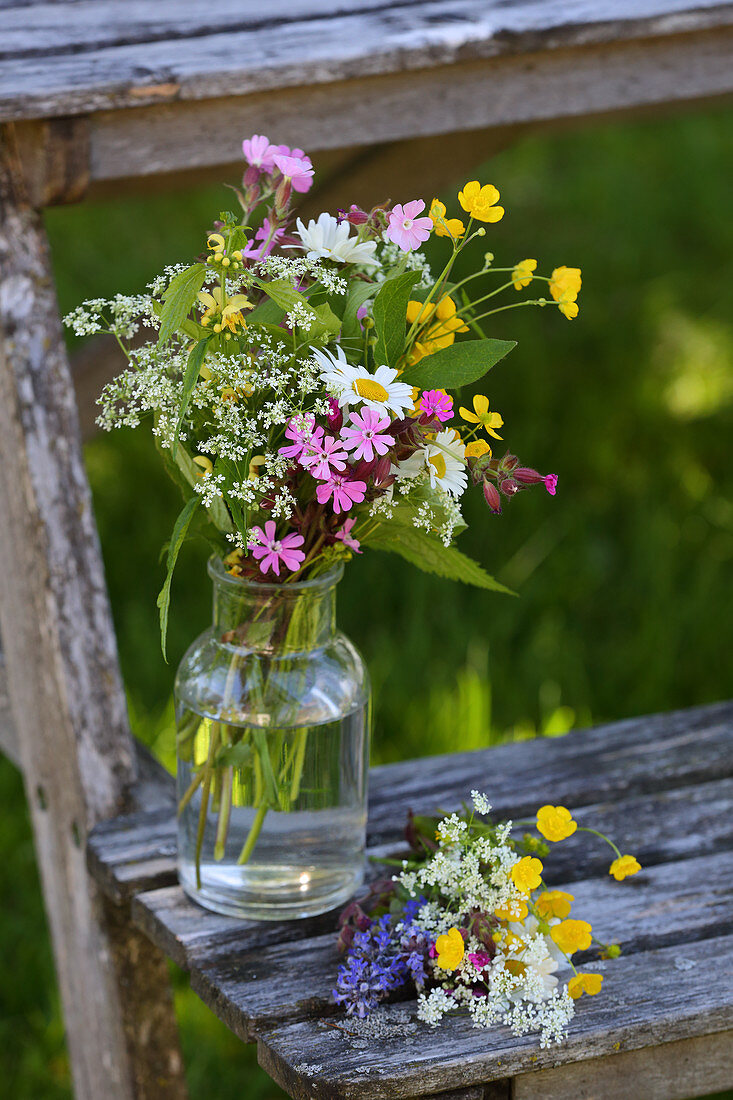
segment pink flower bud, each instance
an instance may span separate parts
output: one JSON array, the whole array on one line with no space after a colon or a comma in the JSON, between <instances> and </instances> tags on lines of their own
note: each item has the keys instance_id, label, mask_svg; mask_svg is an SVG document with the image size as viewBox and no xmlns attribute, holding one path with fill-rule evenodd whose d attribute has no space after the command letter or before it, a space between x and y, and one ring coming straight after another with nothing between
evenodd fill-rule
<instances>
[{"instance_id":1,"label":"pink flower bud","mask_svg":"<svg viewBox=\"0 0 733 1100\"><path fill-rule=\"evenodd\" d=\"M483 491L486 502L493 514L500 514L502 510L501 507L501 499L498 491L493 482L485 481L483 487Z\"/></svg>"},{"instance_id":2,"label":"pink flower bud","mask_svg":"<svg viewBox=\"0 0 733 1100\"><path fill-rule=\"evenodd\" d=\"M277 187L275 198L275 207L279 217L287 207L292 193L292 183L291 179L287 177L283 177Z\"/></svg>"},{"instance_id":3,"label":"pink flower bud","mask_svg":"<svg viewBox=\"0 0 733 1100\"><path fill-rule=\"evenodd\" d=\"M543 476L533 469L524 467L516 467L513 472L514 478L522 484L527 485L538 484L544 480Z\"/></svg>"},{"instance_id":4,"label":"pink flower bud","mask_svg":"<svg viewBox=\"0 0 733 1100\"><path fill-rule=\"evenodd\" d=\"M253 165L249 165L246 169L243 175L243 186L247 188L252 187L258 184L260 173L259 168Z\"/></svg>"},{"instance_id":5,"label":"pink flower bud","mask_svg":"<svg viewBox=\"0 0 733 1100\"><path fill-rule=\"evenodd\" d=\"M555 496L558 480L558 475L554 474L549 474L543 479L547 492L551 495Z\"/></svg>"},{"instance_id":6,"label":"pink flower bud","mask_svg":"<svg viewBox=\"0 0 733 1100\"><path fill-rule=\"evenodd\" d=\"M510 498L523 488L519 483L511 478L504 478L499 483L499 490L508 498Z\"/></svg>"},{"instance_id":7,"label":"pink flower bud","mask_svg":"<svg viewBox=\"0 0 733 1100\"><path fill-rule=\"evenodd\" d=\"M329 396L329 411L327 415L327 420L330 428L335 432L339 432L343 424L343 413L337 401Z\"/></svg>"},{"instance_id":8,"label":"pink flower bud","mask_svg":"<svg viewBox=\"0 0 733 1100\"><path fill-rule=\"evenodd\" d=\"M499 468L504 471L509 472L513 471L518 464L518 458L507 452L500 462Z\"/></svg>"}]
</instances>

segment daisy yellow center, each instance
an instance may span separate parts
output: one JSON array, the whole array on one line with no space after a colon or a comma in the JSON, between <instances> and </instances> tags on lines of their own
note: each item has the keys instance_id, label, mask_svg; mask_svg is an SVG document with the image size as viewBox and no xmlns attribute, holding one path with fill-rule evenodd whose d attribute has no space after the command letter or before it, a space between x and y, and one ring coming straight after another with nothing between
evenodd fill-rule
<instances>
[{"instance_id":1,"label":"daisy yellow center","mask_svg":"<svg viewBox=\"0 0 733 1100\"><path fill-rule=\"evenodd\" d=\"M388 397L388 392L383 386L372 378L359 378L354 381L353 386L354 391L361 397L367 400L382 402L386 401Z\"/></svg>"},{"instance_id":2,"label":"daisy yellow center","mask_svg":"<svg viewBox=\"0 0 733 1100\"><path fill-rule=\"evenodd\" d=\"M435 468L438 478L441 479L445 477L446 471L446 462L444 456L441 454L437 454L429 459L430 464Z\"/></svg>"}]
</instances>

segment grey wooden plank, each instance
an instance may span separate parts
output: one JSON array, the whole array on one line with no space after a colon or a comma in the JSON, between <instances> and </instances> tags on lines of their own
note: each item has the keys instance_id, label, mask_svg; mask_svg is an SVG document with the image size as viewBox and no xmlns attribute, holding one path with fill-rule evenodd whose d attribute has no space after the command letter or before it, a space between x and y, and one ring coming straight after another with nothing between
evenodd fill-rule
<instances>
[{"instance_id":1,"label":"grey wooden plank","mask_svg":"<svg viewBox=\"0 0 733 1100\"><path fill-rule=\"evenodd\" d=\"M676 859L726 848L730 839L731 819L724 811L730 797L730 781L704 787L699 781L733 774L733 703L624 722L554 738L376 768L371 772L369 833L370 845L396 842L402 836L407 811L434 813L438 807L454 810L475 784L484 788L494 802L496 816L516 818L532 814L549 796L576 809L602 798L602 803L577 815L583 824L612 833L620 843L637 847L644 862ZM89 865L106 894L119 902L141 891L172 885L176 882L175 852L176 828L173 814L155 813L107 822L94 830L89 841ZM606 856L601 847L573 838L554 850L552 872L565 876L574 865L582 878L601 867ZM678 815L684 814L687 828L678 828ZM615 810L614 803L623 797L624 805Z\"/></svg>"},{"instance_id":2,"label":"grey wooden plank","mask_svg":"<svg viewBox=\"0 0 733 1100\"><path fill-rule=\"evenodd\" d=\"M0 653L0 749L16 766L20 767L20 758L15 727L11 712L7 691L7 683L5 670L1 652Z\"/></svg>"},{"instance_id":3,"label":"grey wooden plank","mask_svg":"<svg viewBox=\"0 0 733 1100\"><path fill-rule=\"evenodd\" d=\"M466 1086L572 1063L588 1063L611 1054L728 1030L733 1026L730 990L733 980L733 937L718 938L660 949L597 964L605 976L601 995L581 1000L566 1043L541 1051L534 1037L513 1038L505 1028L474 1029L461 1017L447 1017L435 1031L419 1023L413 1035L367 1041L351 1040L347 1035L312 1018L272 1029L258 1037L259 1064L296 1100L393 1100ZM404 1004L387 1008L387 1020L404 1013Z\"/></svg>"},{"instance_id":4,"label":"grey wooden plank","mask_svg":"<svg viewBox=\"0 0 733 1100\"><path fill-rule=\"evenodd\" d=\"M558 888L569 889L574 896L573 915L589 921L602 942L620 942L625 956L677 943L682 952L692 942L733 932L733 850L719 855L690 860L681 865L663 863L619 884L609 876L576 883L557 883ZM334 929L321 936L254 949L246 934L241 948L232 940L224 951L212 945L191 959L191 986L233 1032L248 1042L268 1028L297 1018L343 1014L330 1000L339 960Z\"/></svg>"},{"instance_id":5,"label":"grey wooden plank","mask_svg":"<svg viewBox=\"0 0 733 1100\"><path fill-rule=\"evenodd\" d=\"M267 8L242 5L241 0L222 0L212 10L193 0L160 0L153 6L145 0L125 0L120 5L104 0L77 0L69 4L56 1L17 6L10 4L5 10L0 59L73 53L123 45L206 37L224 31L257 33L287 24L292 26L316 21L335 20L360 13L391 19L401 14L418 17L425 0L269 0ZM561 4L544 0L515 0L505 15L498 4L484 3L484 12L498 29L509 31L541 30L559 23L562 14L573 23L620 22L665 17L700 17L701 9L725 6L722 1L702 5L685 0L609 0L594 3L584 0ZM443 19L458 18L466 7L449 1L443 4Z\"/></svg>"},{"instance_id":6,"label":"grey wooden plank","mask_svg":"<svg viewBox=\"0 0 733 1100\"><path fill-rule=\"evenodd\" d=\"M733 1087L733 1030L665 1043L640 1050L617 1053L591 1061L520 1075L513 1080L512 1100L617 1100L621 1097L635 1098L643 1087L643 1100L689 1100Z\"/></svg>"},{"instance_id":7,"label":"grey wooden plank","mask_svg":"<svg viewBox=\"0 0 733 1100\"><path fill-rule=\"evenodd\" d=\"M733 5L713 0L704 5L684 0L617 0L600 5L587 0L491 4L478 0L426 0L418 4L378 5L375 10L347 11L335 17L267 23L255 30L223 29L217 33L43 56L9 57L0 76L0 120L12 120L72 114L182 99L239 96L278 88L299 86L462 63L473 59L614 42L642 37L676 36L731 25Z\"/></svg>"},{"instance_id":8,"label":"grey wooden plank","mask_svg":"<svg viewBox=\"0 0 733 1100\"><path fill-rule=\"evenodd\" d=\"M504 745L494 748L421 759L419 769L410 761L374 768L370 774L369 833L372 842L380 841L394 831L396 820L409 805L415 813L433 813L437 807L454 810L473 787L485 791L501 817L519 818L530 815L551 796L553 801L575 807L662 791L733 775L733 703L726 702L704 707L618 722L561 737Z\"/></svg>"}]
</instances>

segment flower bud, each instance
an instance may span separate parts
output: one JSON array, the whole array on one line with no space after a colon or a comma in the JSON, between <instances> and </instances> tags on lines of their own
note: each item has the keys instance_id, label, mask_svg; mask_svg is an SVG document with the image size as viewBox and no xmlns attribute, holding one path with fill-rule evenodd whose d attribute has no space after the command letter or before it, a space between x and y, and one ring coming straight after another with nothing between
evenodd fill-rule
<instances>
[{"instance_id":1,"label":"flower bud","mask_svg":"<svg viewBox=\"0 0 733 1100\"><path fill-rule=\"evenodd\" d=\"M292 183L291 179L287 177L283 177L277 187L275 198L275 209L279 218L287 207L290 200L292 189Z\"/></svg>"},{"instance_id":2,"label":"flower bud","mask_svg":"<svg viewBox=\"0 0 733 1100\"><path fill-rule=\"evenodd\" d=\"M327 420L330 428L335 432L339 432L343 424L343 413L337 401L329 396L329 411L327 415Z\"/></svg>"},{"instance_id":3,"label":"flower bud","mask_svg":"<svg viewBox=\"0 0 733 1100\"><path fill-rule=\"evenodd\" d=\"M511 478L505 478L500 480L498 485L500 492L504 494L507 498L510 498L520 491L522 487L518 482Z\"/></svg>"},{"instance_id":4,"label":"flower bud","mask_svg":"<svg viewBox=\"0 0 733 1100\"><path fill-rule=\"evenodd\" d=\"M544 480L543 476L533 469L524 467L518 467L513 470L513 477L523 485L527 485L538 484Z\"/></svg>"},{"instance_id":5,"label":"flower bud","mask_svg":"<svg viewBox=\"0 0 733 1100\"><path fill-rule=\"evenodd\" d=\"M253 165L249 165L243 175L243 187L250 187L258 183L260 175L259 169Z\"/></svg>"},{"instance_id":6,"label":"flower bud","mask_svg":"<svg viewBox=\"0 0 733 1100\"><path fill-rule=\"evenodd\" d=\"M491 482L485 480L483 487L483 491L486 502L493 514L500 514L502 510L501 507L501 499L498 491L495 485Z\"/></svg>"},{"instance_id":7,"label":"flower bud","mask_svg":"<svg viewBox=\"0 0 733 1100\"><path fill-rule=\"evenodd\" d=\"M503 471L509 472L513 471L518 464L518 458L507 452L501 460L500 459L499 469Z\"/></svg>"}]
</instances>

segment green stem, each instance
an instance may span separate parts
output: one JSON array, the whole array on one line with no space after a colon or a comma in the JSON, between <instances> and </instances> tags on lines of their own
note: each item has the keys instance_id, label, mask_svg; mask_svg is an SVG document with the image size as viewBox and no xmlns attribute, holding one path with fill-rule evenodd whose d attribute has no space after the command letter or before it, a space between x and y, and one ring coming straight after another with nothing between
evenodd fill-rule
<instances>
[{"instance_id":1,"label":"green stem","mask_svg":"<svg viewBox=\"0 0 733 1100\"><path fill-rule=\"evenodd\" d=\"M291 801L295 802L299 795L305 756L308 734L308 728L297 731L297 746L293 770L290 794Z\"/></svg>"},{"instance_id":2,"label":"green stem","mask_svg":"<svg viewBox=\"0 0 733 1100\"><path fill-rule=\"evenodd\" d=\"M207 760L202 772L203 776L202 794L197 827L197 833L195 855L196 882L197 890L201 888L200 864L208 810L209 797L212 778L212 766L219 739L219 724L212 722Z\"/></svg>"},{"instance_id":3,"label":"green stem","mask_svg":"<svg viewBox=\"0 0 733 1100\"><path fill-rule=\"evenodd\" d=\"M258 808L247 838L238 859L238 864L243 865L247 863L251 855L257 841L262 828L267 811L267 806L263 801Z\"/></svg>"},{"instance_id":4,"label":"green stem","mask_svg":"<svg viewBox=\"0 0 733 1100\"><path fill-rule=\"evenodd\" d=\"M194 777L186 791L180 800L178 806L177 815L180 817L196 791L203 781L206 769L202 768Z\"/></svg>"},{"instance_id":5,"label":"green stem","mask_svg":"<svg viewBox=\"0 0 733 1100\"><path fill-rule=\"evenodd\" d=\"M584 831L597 836L605 841L612 849L615 853L617 858L621 859L621 853L617 846L606 836L598 831L587 827L581 827L579 826L577 830L579 832Z\"/></svg>"},{"instance_id":6,"label":"green stem","mask_svg":"<svg viewBox=\"0 0 733 1100\"><path fill-rule=\"evenodd\" d=\"M214 859L219 862L224 858L232 801L233 777L233 768L229 765L224 771L222 776L220 806L214 850Z\"/></svg>"}]
</instances>

